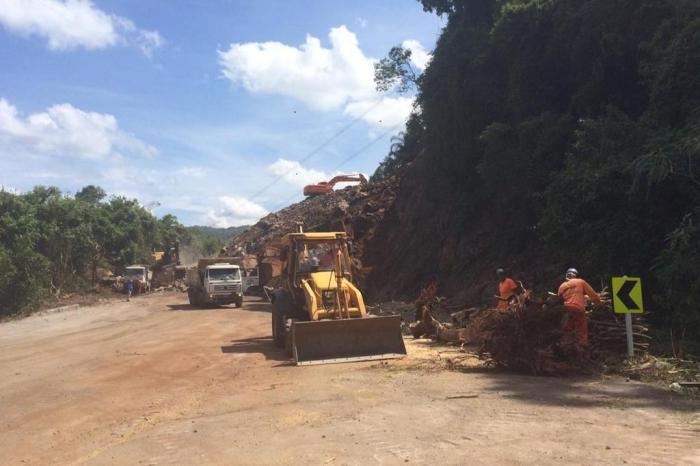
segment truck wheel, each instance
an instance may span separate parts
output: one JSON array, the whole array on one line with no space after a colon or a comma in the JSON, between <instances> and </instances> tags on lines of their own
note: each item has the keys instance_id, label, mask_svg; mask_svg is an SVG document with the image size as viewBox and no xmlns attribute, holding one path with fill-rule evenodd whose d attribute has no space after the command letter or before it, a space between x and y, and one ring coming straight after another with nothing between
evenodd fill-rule
<instances>
[{"instance_id":1,"label":"truck wheel","mask_svg":"<svg viewBox=\"0 0 700 466\"><path fill-rule=\"evenodd\" d=\"M196 295L195 297L192 289L188 289L187 294L188 292L188 298L190 306L195 307L197 304L196 299Z\"/></svg>"},{"instance_id":2,"label":"truck wheel","mask_svg":"<svg viewBox=\"0 0 700 466\"><path fill-rule=\"evenodd\" d=\"M243 305L243 300L241 297L240 299L236 301L235 305L237 308L241 308Z\"/></svg>"},{"instance_id":3,"label":"truck wheel","mask_svg":"<svg viewBox=\"0 0 700 466\"><path fill-rule=\"evenodd\" d=\"M278 348L284 348L286 340L286 321L289 314L291 304L288 298L284 292L278 292L276 295L272 305L272 332L274 343Z\"/></svg>"}]
</instances>

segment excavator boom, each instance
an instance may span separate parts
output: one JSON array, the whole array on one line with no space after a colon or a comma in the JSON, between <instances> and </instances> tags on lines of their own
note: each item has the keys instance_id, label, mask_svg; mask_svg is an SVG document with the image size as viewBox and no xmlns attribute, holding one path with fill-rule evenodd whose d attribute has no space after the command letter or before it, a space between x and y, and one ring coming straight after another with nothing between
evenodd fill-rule
<instances>
[{"instance_id":1,"label":"excavator boom","mask_svg":"<svg viewBox=\"0 0 700 466\"><path fill-rule=\"evenodd\" d=\"M367 180L365 176L361 174L355 175L337 175L330 180L308 185L304 187L303 192L305 196L313 196L332 193L335 185L340 182L358 182L362 185L367 185Z\"/></svg>"}]
</instances>

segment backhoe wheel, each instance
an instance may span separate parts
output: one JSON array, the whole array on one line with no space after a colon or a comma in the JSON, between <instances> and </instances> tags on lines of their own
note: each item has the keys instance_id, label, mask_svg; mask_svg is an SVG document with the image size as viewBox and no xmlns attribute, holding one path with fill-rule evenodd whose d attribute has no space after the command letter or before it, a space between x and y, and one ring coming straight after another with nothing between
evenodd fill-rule
<instances>
[{"instance_id":1,"label":"backhoe wheel","mask_svg":"<svg viewBox=\"0 0 700 466\"><path fill-rule=\"evenodd\" d=\"M272 332L274 343L278 348L284 348L286 339L286 321L289 314L290 303L288 298L284 292L277 292L272 305Z\"/></svg>"}]
</instances>

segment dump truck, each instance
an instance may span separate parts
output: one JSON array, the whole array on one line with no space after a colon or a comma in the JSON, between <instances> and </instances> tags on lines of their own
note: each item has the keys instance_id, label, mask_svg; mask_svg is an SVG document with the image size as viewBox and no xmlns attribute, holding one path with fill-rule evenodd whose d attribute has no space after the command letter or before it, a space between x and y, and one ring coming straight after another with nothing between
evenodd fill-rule
<instances>
[{"instance_id":1,"label":"dump truck","mask_svg":"<svg viewBox=\"0 0 700 466\"><path fill-rule=\"evenodd\" d=\"M280 255L283 264L281 277L283 285L272 293L272 328L273 340L277 346L288 350L297 365L302 365L396 358L406 356L406 351L401 331L400 316L373 317L367 313L362 293L352 282L348 238L345 232L329 232L325 233L289 233L282 240L283 245Z\"/></svg>"},{"instance_id":2,"label":"dump truck","mask_svg":"<svg viewBox=\"0 0 700 466\"><path fill-rule=\"evenodd\" d=\"M134 293L138 294L150 291L151 287L151 283L152 273L147 265L135 264L126 267L124 277L125 281L132 281L134 284Z\"/></svg>"},{"instance_id":3,"label":"dump truck","mask_svg":"<svg viewBox=\"0 0 700 466\"><path fill-rule=\"evenodd\" d=\"M242 270L243 278L243 293L245 294L250 289L254 290L259 291L260 282L259 277L259 269L256 265L256 267Z\"/></svg>"},{"instance_id":4,"label":"dump truck","mask_svg":"<svg viewBox=\"0 0 700 466\"><path fill-rule=\"evenodd\" d=\"M243 302L242 281L240 267L235 264L236 258L217 257L199 260L196 266L188 268L186 272L186 281L188 288L188 296L190 305L197 307L215 304L223 305L232 303L237 307L241 307Z\"/></svg>"}]
</instances>

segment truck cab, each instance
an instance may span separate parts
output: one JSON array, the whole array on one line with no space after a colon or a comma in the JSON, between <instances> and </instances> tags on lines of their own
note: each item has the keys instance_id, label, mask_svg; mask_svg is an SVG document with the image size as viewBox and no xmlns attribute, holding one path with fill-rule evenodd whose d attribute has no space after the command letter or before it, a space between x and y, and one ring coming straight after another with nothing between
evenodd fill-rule
<instances>
[{"instance_id":1,"label":"truck cab","mask_svg":"<svg viewBox=\"0 0 700 466\"><path fill-rule=\"evenodd\" d=\"M219 263L202 263L197 268L188 269L187 273L188 295L191 305L218 304L229 304L233 303L239 308L242 304L243 296L241 271L239 266L224 262Z\"/></svg>"},{"instance_id":2,"label":"truck cab","mask_svg":"<svg viewBox=\"0 0 700 466\"><path fill-rule=\"evenodd\" d=\"M151 273L147 265L132 265L125 268L125 280L134 282L135 286L134 288L137 293L142 293L150 290L151 280Z\"/></svg>"}]
</instances>

